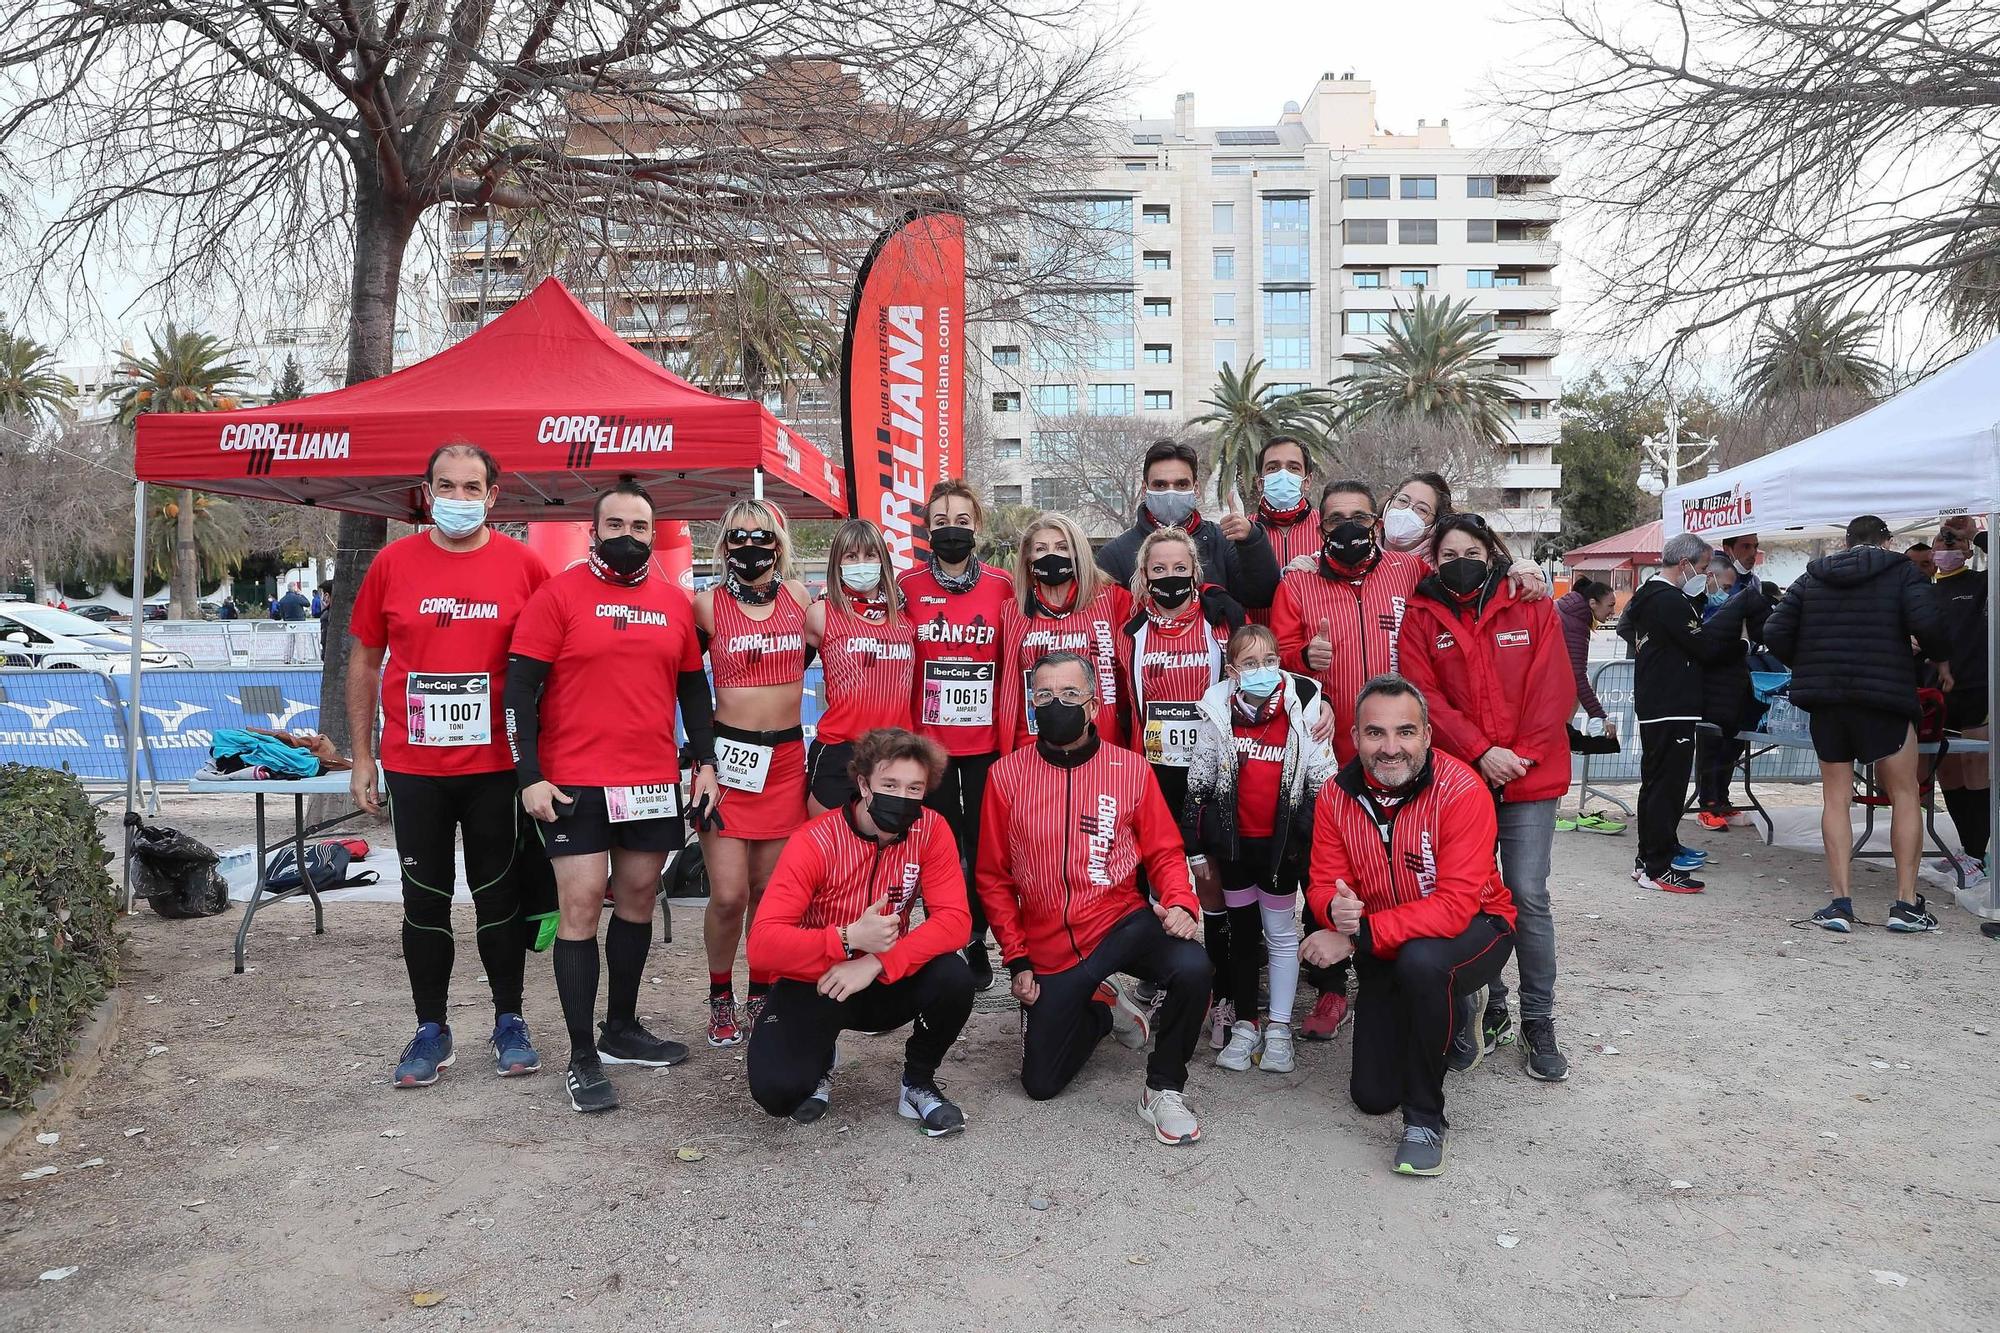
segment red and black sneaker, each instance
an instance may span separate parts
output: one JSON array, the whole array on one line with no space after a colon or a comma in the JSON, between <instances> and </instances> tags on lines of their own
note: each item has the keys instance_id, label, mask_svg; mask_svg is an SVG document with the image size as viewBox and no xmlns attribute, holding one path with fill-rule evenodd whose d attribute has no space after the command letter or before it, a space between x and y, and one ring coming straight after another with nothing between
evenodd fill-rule
<instances>
[{"instance_id":1,"label":"red and black sneaker","mask_svg":"<svg viewBox=\"0 0 2000 1333\"><path fill-rule=\"evenodd\" d=\"M738 1019L733 995L712 995L709 1001L710 1015L707 1032L708 1044L712 1047L723 1047L738 1044L742 1041L742 1034Z\"/></svg>"},{"instance_id":2,"label":"red and black sneaker","mask_svg":"<svg viewBox=\"0 0 2000 1333\"><path fill-rule=\"evenodd\" d=\"M1696 879L1687 871L1671 868L1659 875L1651 875L1641 866L1635 866L1632 875L1634 881L1644 887L1677 894L1695 894L1705 890L1705 882Z\"/></svg>"}]
</instances>

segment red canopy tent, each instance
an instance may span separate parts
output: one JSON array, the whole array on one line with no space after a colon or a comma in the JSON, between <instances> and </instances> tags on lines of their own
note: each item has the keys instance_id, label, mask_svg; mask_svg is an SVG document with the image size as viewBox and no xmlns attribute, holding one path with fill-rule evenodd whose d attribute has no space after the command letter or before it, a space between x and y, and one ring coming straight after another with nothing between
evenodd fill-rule
<instances>
[{"instance_id":1,"label":"red canopy tent","mask_svg":"<svg viewBox=\"0 0 2000 1333\"><path fill-rule=\"evenodd\" d=\"M1570 570L1604 573L1621 570L1630 570L1659 564L1662 547L1662 521L1654 520L1634 528L1566 552L1563 561Z\"/></svg>"},{"instance_id":2,"label":"red canopy tent","mask_svg":"<svg viewBox=\"0 0 2000 1333\"><path fill-rule=\"evenodd\" d=\"M471 440L492 452L505 473L494 517L502 521L586 518L597 493L628 473L653 490L663 519L717 518L730 502L759 490L798 518L844 517L848 511L844 473L758 403L713 395L685 382L618 338L552 278L478 332L423 362L361 384L267 407L221 412L141 415L138 419L136 475L141 482L420 521L425 516L417 479L436 446L455 439Z\"/></svg>"}]
</instances>

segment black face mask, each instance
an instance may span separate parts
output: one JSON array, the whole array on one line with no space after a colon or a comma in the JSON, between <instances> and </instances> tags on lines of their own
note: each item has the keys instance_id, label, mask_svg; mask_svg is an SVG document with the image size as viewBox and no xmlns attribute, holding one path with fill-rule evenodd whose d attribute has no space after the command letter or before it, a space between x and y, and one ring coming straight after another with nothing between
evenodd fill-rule
<instances>
[{"instance_id":1,"label":"black face mask","mask_svg":"<svg viewBox=\"0 0 2000 1333\"><path fill-rule=\"evenodd\" d=\"M1034 706L1037 738L1057 747L1066 746L1075 742L1085 733L1088 723L1085 705L1065 703L1059 700L1052 700L1048 703Z\"/></svg>"},{"instance_id":2,"label":"black face mask","mask_svg":"<svg viewBox=\"0 0 2000 1333\"><path fill-rule=\"evenodd\" d=\"M1151 594L1154 604L1162 609L1171 611L1180 608L1194 592L1194 578L1184 575L1171 575L1157 578L1151 581Z\"/></svg>"},{"instance_id":3,"label":"black face mask","mask_svg":"<svg viewBox=\"0 0 2000 1333\"><path fill-rule=\"evenodd\" d=\"M1439 579L1448 590L1459 597L1469 597L1483 587L1488 578L1489 568L1486 562L1471 558L1461 557L1442 561L1438 569Z\"/></svg>"},{"instance_id":4,"label":"black face mask","mask_svg":"<svg viewBox=\"0 0 2000 1333\"><path fill-rule=\"evenodd\" d=\"M743 546L726 551L725 561L731 572L743 581L753 581L760 578L774 567L777 558L774 550L753 546Z\"/></svg>"},{"instance_id":5,"label":"black face mask","mask_svg":"<svg viewBox=\"0 0 2000 1333\"><path fill-rule=\"evenodd\" d=\"M1031 561L1031 569L1038 581L1051 586L1059 586L1071 582L1075 575L1075 565L1070 557L1052 553L1048 553Z\"/></svg>"},{"instance_id":6,"label":"black face mask","mask_svg":"<svg viewBox=\"0 0 2000 1333\"><path fill-rule=\"evenodd\" d=\"M651 555L651 546L630 535L620 535L596 542L595 555L604 566L621 577L629 577L645 567Z\"/></svg>"},{"instance_id":7,"label":"black face mask","mask_svg":"<svg viewBox=\"0 0 2000 1333\"><path fill-rule=\"evenodd\" d=\"M894 838L904 836L918 819L923 807L920 799L871 791L868 808L869 817L878 829Z\"/></svg>"},{"instance_id":8,"label":"black face mask","mask_svg":"<svg viewBox=\"0 0 2000 1333\"><path fill-rule=\"evenodd\" d=\"M972 554L976 541L976 536L972 528L951 526L930 529L929 542L932 550L939 559L951 565L966 561Z\"/></svg>"},{"instance_id":9,"label":"black face mask","mask_svg":"<svg viewBox=\"0 0 2000 1333\"><path fill-rule=\"evenodd\" d=\"M1349 518L1338 523L1323 534L1323 553L1331 563L1351 569L1364 565L1376 553L1373 525Z\"/></svg>"}]
</instances>

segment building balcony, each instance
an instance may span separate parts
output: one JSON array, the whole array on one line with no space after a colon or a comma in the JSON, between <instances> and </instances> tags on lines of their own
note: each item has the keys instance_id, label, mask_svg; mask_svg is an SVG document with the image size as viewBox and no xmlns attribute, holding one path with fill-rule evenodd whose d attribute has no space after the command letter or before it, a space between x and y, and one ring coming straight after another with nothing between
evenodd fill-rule
<instances>
[{"instance_id":1,"label":"building balcony","mask_svg":"<svg viewBox=\"0 0 2000 1333\"><path fill-rule=\"evenodd\" d=\"M1534 446L1548 446L1559 442L1561 435L1561 420L1551 407L1542 418L1525 418L1508 422L1511 435L1520 444Z\"/></svg>"},{"instance_id":2,"label":"building balcony","mask_svg":"<svg viewBox=\"0 0 2000 1333\"><path fill-rule=\"evenodd\" d=\"M452 249L459 252L477 252L491 250L496 252L511 251L519 247L506 224L496 223L474 222L470 227L449 232L449 242Z\"/></svg>"},{"instance_id":3,"label":"building balcony","mask_svg":"<svg viewBox=\"0 0 2000 1333\"><path fill-rule=\"evenodd\" d=\"M1554 267L1560 263L1561 244L1553 239L1500 240L1492 243L1499 262L1504 265L1535 267Z\"/></svg>"},{"instance_id":4,"label":"building balcony","mask_svg":"<svg viewBox=\"0 0 2000 1333\"><path fill-rule=\"evenodd\" d=\"M1527 329L1523 330L1496 330L1497 343L1494 350L1498 355L1510 357L1536 357L1557 355L1561 349L1561 334L1554 330Z\"/></svg>"},{"instance_id":5,"label":"building balcony","mask_svg":"<svg viewBox=\"0 0 2000 1333\"><path fill-rule=\"evenodd\" d=\"M1494 218L1509 220L1554 222L1561 214L1561 197L1553 191L1541 190L1510 194L1502 193L1484 202L1492 206Z\"/></svg>"},{"instance_id":6,"label":"building balcony","mask_svg":"<svg viewBox=\"0 0 2000 1333\"><path fill-rule=\"evenodd\" d=\"M1496 484L1503 487L1525 490L1543 490L1554 491L1561 486L1562 468L1558 463L1522 463L1505 465L1502 469Z\"/></svg>"},{"instance_id":7,"label":"building balcony","mask_svg":"<svg viewBox=\"0 0 2000 1333\"><path fill-rule=\"evenodd\" d=\"M525 278L519 274L471 271L454 274L450 282L450 296L454 299L475 301L482 298L517 297L525 292Z\"/></svg>"},{"instance_id":8,"label":"building balcony","mask_svg":"<svg viewBox=\"0 0 2000 1333\"><path fill-rule=\"evenodd\" d=\"M1531 372L1509 376L1517 387L1514 391L1515 395L1525 400L1538 401L1552 401L1560 399L1563 389L1560 377L1553 375L1539 375Z\"/></svg>"},{"instance_id":9,"label":"building balcony","mask_svg":"<svg viewBox=\"0 0 2000 1333\"><path fill-rule=\"evenodd\" d=\"M632 314L618 316L614 324L618 334L625 337L654 338L686 338L693 334L692 324L686 320L663 320L650 315Z\"/></svg>"},{"instance_id":10,"label":"building balcony","mask_svg":"<svg viewBox=\"0 0 2000 1333\"><path fill-rule=\"evenodd\" d=\"M1552 501L1549 505L1530 508L1510 508L1488 511L1487 516L1493 527L1504 533L1553 534L1561 529L1561 511Z\"/></svg>"},{"instance_id":11,"label":"building balcony","mask_svg":"<svg viewBox=\"0 0 2000 1333\"><path fill-rule=\"evenodd\" d=\"M447 343L456 343L469 336L483 326L481 321L449 321L445 328L445 338Z\"/></svg>"},{"instance_id":12,"label":"building balcony","mask_svg":"<svg viewBox=\"0 0 2000 1333\"><path fill-rule=\"evenodd\" d=\"M1553 283L1530 283L1512 286L1467 288L1463 294L1471 299L1474 310L1514 313L1553 313L1561 306L1561 288ZM1452 292L1455 300L1460 293Z\"/></svg>"}]
</instances>

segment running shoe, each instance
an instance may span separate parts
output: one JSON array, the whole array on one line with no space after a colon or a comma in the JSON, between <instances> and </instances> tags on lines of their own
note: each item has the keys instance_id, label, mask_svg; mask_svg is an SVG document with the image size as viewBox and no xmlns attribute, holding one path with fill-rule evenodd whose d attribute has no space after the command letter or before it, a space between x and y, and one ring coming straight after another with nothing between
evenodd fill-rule
<instances>
[{"instance_id":1,"label":"running shoe","mask_svg":"<svg viewBox=\"0 0 2000 1333\"><path fill-rule=\"evenodd\" d=\"M712 1047L734 1046L742 1041L733 995L712 995L709 1000L710 1013L707 1032L707 1042Z\"/></svg>"},{"instance_id":2,"label":"running shoe","mask_svg":"<svg viewBox=\"0 0 2000 1333\"><path fill-rule=\"evenodd\" d=\"M1753 817L1749 812L1737 807L1730 806L1725 808L1722 812L1728 826L1733 828L1748 827L1753 826Z\"/></svg>"},{"instance_id":3,"label":"running shoe","mask_svg":"<svg viewBox=\"0 0 2000 1333\"><path fill-rule=\"evenodd\" d=\"M829 1108L833 1082L831 1070L820 1077L812 1094L805 1099L791 1112L790 1117L794 1122L803 1125L814 1123L824 1116Z\"/></svg>"},{"instance_id":4,"label":"running shoe","mask_svg":"<svg viewBox=\"0 0 2000 1333\"><path fill-rule=\"evenodd\" d=\"M1898 900L1892 904L1886 925L1890 931L1900 933L1918 933L1937 930L1939 926L1937 918L1927 910L1926 901L1921 894L1913 905Z\"/></svg>"},{"instance_id":5,"label":"running shoe","mask_svg":"<svg viewBox=\"0 0 2000 1333\"><path fill-rule=\"evenodd\" d=\"M538 1072L541 1066L538 1053L534 1049L526 1024L520 1015L511 1013L499 1016L491 1041L496 1061L497 1073L503 1077L521 1076Z\"/></svg>"},{"instance_id":6,"label":"running shoe","mask_svg":"<svg viewBox=\"0 0 2000 1333\"><path fill-rule=\"evenodd\" d=\"M1249 1069L1259 1048L1259 1034L1256 1024L1244 1021L1237 1021L1231 1027L1230 1038L1223 1050L1215 1056L1214 1063L1219 1067L1236 1071L1245 1071Z\"/></svg>"},{"instance_id":7,"label":"running shoe","mask_svg":"<svg viewBox=\"0 0 2000 1333\"><path fill-rule=\"evenodd\" d=\"M1148 1088L1143 1092L1139 1110L1140 1117L1152 1127L1158 1140L1168 1146L1181 1146L1198 1142L1201 1134L1197 1119L1186 1104L1182 1093L1174 1090L1155 1090Z\"/></svg>"},{"instance_id":8,"label":"running shoe","mask_svg":"<svg viewBox=\"0 0 2000 1333\"><path fill-rule=\"evenodd\" d=\"M741 1030L746 1036L754 1034L755 1028L768 999L768 991L752 991L747 995L743 1011Z\"/></svg>"},{"instance_id":9,"label":"running shoe","mask_svg":"<svg viewBox=\"0 0 2000 1333\"><path fill-rule=\"evenodd\" d=\"M1484 988L1457 1001L1452 1037L1447 1059L1447 1070L1456 1073L1467 1073L1477 1067L1485 1055L1480 1021L1485 993Z\"/></svg>"},{"instance_id":10,"label":"running shoe","mask_svg":"<svg viewBox=\"0 0 2000 1333\"><path fill-rule=\"evenodd\" d=\"M1599 813L1583 813L1578 816L1577 823L1578 830L1606 835L1616 835L1624 833L1628 827L1626 823Z\"/></svg>"},{"instance_id":11,"label":"running shoe","mask_svg":"<svg viewBox=\"0 0 2000 1333\"><path fill-rule=\"evenodd\" d=\"M1347 996L1339 991L1330 990L1321 994L1311 1013L1300 1026L1299 1035L1309 1041L1321 1042L1332 1041L1349 1014L1349 1002Z\"/></svg>"},{"instance_id":12,"label":"running shoe","mask_svg":"<svg viewBox=\"0 0 2000 1333\"><path fill-rule=\"evenodd\" d=\"M1643 887L1671 893L1686 894L1701 893L1705 888L1705 883L1694 878L1684 870L1673 868L1657 876L1648 874L1643 867L1635 867L1632 873L1633 880Z\"/></svg>"},{"instance_id":13,"label":"running shoe","mask_svg":"<svg viewBox=\"0 0 2000 1333\"><path fill-rule=\"evenodd\" d=\"M996 982L988 948L985 942L975 940L964 949L964 956L972 975L975 993L990 991Z\"/></svg>"},{"instance_id":14,"label":"running shoe","mask_svg":"<svg viewBox=\"0 0 2000 1333\"><path fill-rule=\"evenodd\" d=\"M1722 813L1705 810L1698 814L1697 821L1701 827L1714 831L1722 831L1730 827L1728 819Z\"/></svg>"},{"instance_id":15,"label":"running shoe","mask_svg":"<svg viewBox=\"0 0 2000 1333\"><path fill-rule=\"evenodd\" d=\"M1267 1021L1264 1029L1262 1047L1256 1058L1260 1070L1269 1073L1289 1073L1295 1069L1295 1058L1293 1036L1290 1024Z\"/></svg>"},{"instance_id":16,"label":"running shoe","mask_svg":"<svg viewBox=\"0 0 2000 1333\"><path fill-rule=\"evenodd\" d=\"M1398 1174L1426 1177L1434 1177L1443 1174L1445 1151L1445 1136L1443 1131L1427 1127L1406 1124L1397 1150L1393 1170Z\"/></svg>"},{"instance_id":17,"label":"running shoe","mask_svg":"<svg viewBox=\"0 0 2000 1333\"><path fill-rule=\"evenodd\" d=\"M1228 1045L1236 1018L1233 1002L1226 1000L1214 1000L1209 1011L1211 1049L1221 1051Z\"/></svg>"},{"instance_id":18,"label":"running shoe","mask_svg":"<svg viewBox=\"0 0 2000 1333\"><path fill-rule=\"evenodd\" d=\"M1693 854L1685 850L1673 858L1671 865L1673 870L1690 873L1700 870L1706 863L1706 856Z\"/></svg>"},{"instance_id":19,"label":"running shoe","mask_svg":"<svg viewBox=\"0 0 2000 1333\"><path fill-rule=\"evenodd\" d=\"M1850 897L1834 898L1829 904L1815 912L1809 920L1824 929L1840 933L1849 933L1858 920L1854 913Z\"/></svg>"},{"instance_id":20,"label":"running shoe","mask_svg":"<svg viewBox=\"0 0 2000 1333\"><path fill-rule=\"evenodd\" d=\"M1149 1016L1113 982L1107 980L1098 986L1093 998L1110 1009L1112 1016L1112 1035L1122 1045L1134 1050L1142 1049L1150 1039L1151 1027Z\"/></svg>"},{"instance_id":21,"label":"running shoe","mask_svg":"<svg viewBox=\"0 0 2000 1333\"><path fill-rule=\"evenodd\" d=\"M672 1066L685 1060L689 1053L686 1045L652 1035L636 1018L615 1023L607 1021L599 1025L598 1053L603 1062L613 1064L628 1064L655 1067Z\"/></svg>"},{"instance_id":22,"label":"running shoe","mask_svg":"<svg viewBox=\"0 0 2000 1333\"><path fill-rule=\"evenodd\" d=\"M393 1077L394 1085L400 1088L429 1086L436 1083L441 1070L454 1064L455 1058L450 1028L434 1022L426 1022L419 1025L416 1034L403 1051Z\"/></svg>"},{"instance_id":23,"label":"running shoe","mask_svg":"<svg viewBox=\"0 0 2000 1333\"><path fill-rule=\"evenodd\" d=\"M928 1137L942 1137L963 1131L966 1123L962 1110L943 1095L941 1086L932 1080L913 1084L902 1084L897 1110L901 1117L917 1121L922 1132Z\"/></svg>"},{"instance_id":24,"label":"running shoe","mask_svg":"<svg viewBox=\"0 0 2000 1333\"><path fill-rule=\"evenodd\" d=\"M1559 816L1555 822L1555 829L1560 832L1576 831L1578 827L1578 821L1576 817L1570 816Z\"/></svg>"},{"instance_id":25,"label":"running shoe","mask_svg":"<svg viewBox=\"0 0 2000 1333\"><path fill-rule=\"evenodd\" d=\"M1675 859L1677 863L1682 860L1693 860L1697 865L1704 864L1709 860L1709 853L1704 849L1692 848L1681 844L1678 849Z\"/></svg>"},{"instance_id":26,"label":"running shoe","mask_svg":"<svg viewBox=\"0 0 2000 1333\"><path fill-rule=\"evenodd\" d=\"M1497 1005L1489 1005L1484 1012L1481 1024L1484 1054L1492 1054L1498 1047L1514 1043L1516 1034L1510 1012L1504 1003Z\"/></svg>"},{"instance_id":27,"label":"running shoe","mask_svg":"<svg viewBox=\"0 0 2000 1333\"><path fill-rule=\"evenodd\" d=\"M1527 1071L1531 1077L1543 1081L1558 1082L1565 1081L1569 1075L1569 1062L1559 1047L1555 1036L1552 1018L1524 1018L1521 1025L1523 1047L1525 1054Z\"/></svg>"},{"instance_id":28,"label":"running shoe","mask_svg":"<svg viewBox=\"0 0 2000 1333\"><path fill-rule=\"evenodd\" d=\"M605 1074L597 1054L572 1055L566 1077L566 1086L573 1110L588 1114L615 1110L619 1105L615 1089Z\"/></svg>"}]
</instances>

